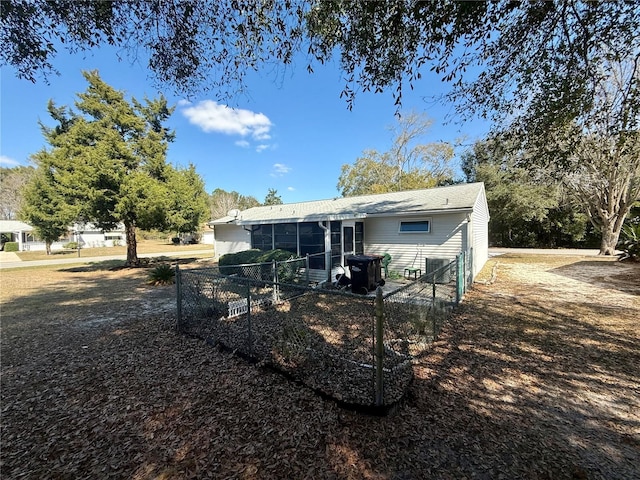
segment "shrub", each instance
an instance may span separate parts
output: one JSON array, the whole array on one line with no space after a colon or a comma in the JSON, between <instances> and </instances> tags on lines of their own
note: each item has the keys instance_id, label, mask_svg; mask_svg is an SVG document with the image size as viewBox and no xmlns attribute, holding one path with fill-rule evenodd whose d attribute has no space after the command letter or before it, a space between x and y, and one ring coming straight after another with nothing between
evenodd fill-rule
<instances>
[{"instance_id":1,"label":"shrub","mask_svg":"<svg viewBox=\"0 0 640 480\"><path fill-rule=\"evenodd\" d=\"M621 240L619 243L618 248L622 251L621 260L630 259L636 261L640 261L640 223L636 224L631 223L624 226L621 232Z\"/></svg>"},{"instance_id":2,"label":"shrub","mask_svg":"<svg viewBox=\"0 0 640 480\"><path fill-rule=\"evenodd\" d=\"M181 241L182 240L178 237L174 237L170 239L172 240L170 241L174 244L172 245L179 245Z\"/></svg>"},{"instance_id":3,"label":"shrub","mask_svg":"<svg viewBox=\"0 0 640 480\"><path fill-rule=\"evenodd\" d=\"M175 270L168 264L161 264L152 269L149 274L149 283L153 285L167 285L175 283Z\"/></svg>"},{"instance_id":4,"label":"shrub","mask_svg":"<svg viewBox=\"0 0 640 480\"><path fill-rule=\"evenodd\" d=\"M69 242L63 245L63 248L68 249L72 249L74 250L78 248L78 242L72 241L73 242Z\"/></svg>"},{"instance_id":5,"label":"shrub","mask_svg":"<svg viewBox=\"0 0 640 480\"><path fill-rule=\"evenodd\" d=\"M219 260L219 268L221 273L227 275L235 274L245 277L256 278L251 273L256 271L253 267L238 267L241 265L263 263L270 263L273 261L282 261L298 257L290 251L282 250L275 250L265 251L257 249L251 249L245 251L223 255ZM271 280L271 265L263 265L260 269L260 279L265 280Z\"/></svg>"},{"instance_id":6,"label":"shrub","mask_svg":"<svg viewBox=\"0 0 640 480\"><path fill-rule=\"evenodd\" d=\"M161 240L166 241L168 237L168 232L164 232L154 229L150 230L146 230L138 229L136 234L138 235L140 239L147 240Z\"/></svg>"},{"instance_id":7,"label":"shrub","mask_svg":"<svg viewBox=\"0 0 640 480\"><path fill-rule=\"evenodd\" d=\"M15 252L19 251L19 246L18 242L6 242L4 245L4 251L7 252Z\"/></svg>"}]
</instances>

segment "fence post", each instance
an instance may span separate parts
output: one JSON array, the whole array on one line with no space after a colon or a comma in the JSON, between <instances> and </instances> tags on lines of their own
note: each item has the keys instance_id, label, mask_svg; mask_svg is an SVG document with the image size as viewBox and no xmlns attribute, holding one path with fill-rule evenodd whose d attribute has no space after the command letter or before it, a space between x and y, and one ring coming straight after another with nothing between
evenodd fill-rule
<instances>
[{"instance_id":1,"label":"fence post","mask_svg":"<svg viewBox=\"0 0 640 480\"><path fill-rule=\"evenodd\" d=\"M273 284L272 288L273 288L272 300L275 305L279 302L278 281L279 281L278 276L278 265L276 260L274 259L272 262L272 270L273 268L272 276Z\"/></svg>"},{"instance_id":2,"label":"fence post","mask_svg":"<svg viewBox=\"0 0 640 480\"><path fill-rule=\"evenodd\" d=\"M310 275L310 271L309 273L310 267L310 261L309 254L306 254L306 262L305 275L306 285L308 286L310 282L309 283Z\"/></svg>"},{"instance_id":3,"label":"fence post","mask_svg":"<svg viewBox=\"0 0 640 480\"><path fill-rule=\"evenodd\" d=\"M474 263L473 248L469 249L467 256L468 257L469 273L469 274L467 278L467 283L465 291L472 287L472 283L473 285L474 267Z\"/></svg>"},{"instance_id":4,"label":"fence post","mask_svg":"<svg viewBox=\"0 0 640 480\"><path fill-rule=\"evenodd\" d=\"M177 308L177 312L176 329L180 330L182 322L182 295L181 274L178 263L176 264L175 269L176 292Z\"/></svg>"},{"instance_id":5,"label":"fence post","mask_svg":"<svg viewBox=\"0 0 640 480\"><path fill-rule=\"evenodd\" d=\"M466 258L466 254L463 250L460 254L460 282L459 299L458 304L461 300L464 295L465 291L466 276L465 272Z\"/></svg>"},{"instance_id":6,"label":"fence post","mask_svg":"<svg viewBox=\"0 0 640 480\"><path fill-rule=\"evenodd\" d=\"M456 304L459 304L462 296L461 291L461 287L463 280L461 280L461 277L464 277L464 274L461 275L460 270L461 265L464 271L464 262L463 251L461 253L457 255L455 260L456 266Z\"/></svg>"},{"instance_id":7,"label":"fence post","mask_svg":"<svg viewBox=\"0 0 640 480\"><path fill-rule=\"evenodd\" d=\"M326 249L325 254L325 267L327 275L326 279L329 284L332 282L331 273L331 251Z\"/></svg>"},{"instance_id":8,"label":"fence post","mask_svg":"<svg viewBox=\"0 0 640 480\"><path fill-rule=\"evenodd\" d=\"M248 339L247 337L248 343L248 352L250 357L254 356L253 355L252 348L252 336L251 313L251 287L250 283L247 283L247 319Z\"/></svg>"},{"instance_id":9,"label":"fence post","mask_svg":"<svg viewBox=\"0 0 640 480\"><path fill-rule=\"evenodd\" d=\"M378 287L376 291L375 310L375 366L376 364L375 373L375 402L376 406L381 406L384 404L383 377L384 350L383 337L384 313L384 304L382 292L382 288Z\"/></svg>"},{"instance_id":10,"label":"fence post","mask_svg":"<svg viewBox=\"0 0 640 480\"><path fill-rule=\"evenodd\" d=\"M436 318L438 313L436 309L437 309L436 294L436 275L432 274L431 280L432 288L432 296L431 309L430 307L431 313L432 322L433 342L436 338L436 329L437 327L436 322Z\"/></svg>"},{"instance_id":11,"label":"fence post","mask_svg":"<svg viewBox=\"0 0 640 480\"><path fill-rule=\"evenodd\" d=\"M436 297L436 278L435 274L432 274L431 282L432 286L432 305L435 301Z\"/></svg>"}]
</instances>

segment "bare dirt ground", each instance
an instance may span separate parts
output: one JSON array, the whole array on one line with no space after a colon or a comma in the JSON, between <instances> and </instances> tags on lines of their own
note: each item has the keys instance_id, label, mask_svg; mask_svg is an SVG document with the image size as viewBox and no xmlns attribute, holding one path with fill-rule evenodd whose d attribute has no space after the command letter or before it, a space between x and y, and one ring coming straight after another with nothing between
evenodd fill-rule
<instances>
[{"instance_id":1,"label":"bare dirt ground","mask_svg":"<svg viewBox=\"0 0 640 480\"><path fill-rule=\"evenodd\" d=\"M292 478L363 479L640 479L640 265L620 264L609 258L512 255L492 258L482 278L499 262L496 283L475 285L427 355L415 362L416 377L405 400L385 418L345 410L271 371L173 332L175 288L146 286L144 270L101 270L99 266L2 271L1 392L1 436L0 478L118 478L141 479L205 478L269 479Z\"/></svg>"}]
</instances>

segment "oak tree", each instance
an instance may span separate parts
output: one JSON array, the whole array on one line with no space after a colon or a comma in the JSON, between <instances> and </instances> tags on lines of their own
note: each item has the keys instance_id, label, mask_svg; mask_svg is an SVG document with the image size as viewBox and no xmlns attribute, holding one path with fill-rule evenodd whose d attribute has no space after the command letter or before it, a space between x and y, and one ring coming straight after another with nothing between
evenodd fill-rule
<instances>
[{"instance_id":1,"label":"oak tree","mask_svg":"<svg viewBox=\"0 0 640 480\"><path fill-rule=\"evenodd\" d=\"M489 240L492 245L512 247L569 247L584 239L588 220L579 207L572 203L560 180L554 177L553 172L539 168L527 168L527 153L519 150L505 135L493 135L476 142L462 155L462 168L468 182L484 182L490 214L489 229Z\"/></svg>"},{"instance_id":2,"label":"oak tree","mask_svg":"<svg viewBox=\"0 0 640 480\"><path fill-rule=\"evenodd\" d=\"M452 181L453 171L451 164L454 153L454 147L446 142L438 142L420 143L421 137L427 133L433 121L422 115L412 112L398 118L398 124L389 128L394 135L390 149L383 153L371 149L367 150L351 165L342 165L337 187L343 196L350 196L434 187Z\"/></svg>"},{"instance_id":3,"label":"oak tree","mask_svg":"<svg viewBox=\"0 0 640 480\"><path fill-rule=\"evenodd\" d=\"M17 218L17 214L20 209L22 201L22 190L34 172L34 168L30 166L18 166L9 168L0 167L0 219L5 220L12 220Z\"/></svg>"},{"instance_id":4,"label":"oak tree","mask_svg":"<svg viewBox=\"0 0 640 480\"><path fill-rule=\"evenodd\" d=\"M640 8L636 2L602 2L573 0L514 2L503 0L492 2L418 2L411 0L390 0L383 2L300 0L257 2L253 0L151 1L144 2L88 0L83 2L36 0L3 0L0 12L0 63L14 66L19 76L32 80L55 71L54 60L58 49L87 50L106 43L118 47L120 54L137 58L141 53L160 84L171 84L182 90L211 89L223 96L244 90L248 72L300 63L299 53L306 54L309 71L337 56L346 82L342 95L351 102L358 92L393 90L399 104L405 87L412 87L426 72L433 71L453 87L447 97L454 100L459 113L465 117L475 114L490 116L500 124L535 108L546 123L560 122L589 110L602 58L630 51L637 58L640 41Z\"/></svg>"},{"instance_id":5,"label":"oak tree","mask_svg":"<svg viewBox=\"0 0 640 480\"><path fill-rule=\"evenodd\" d=\"M226 216L230 211L235 209L239 210L243 210L261 205L260 203L254 196L246 196L234 191L228 192L223 189L217 188L210 194L210 203L211 219L217 219Z\"/></svg>"}]
</instances>

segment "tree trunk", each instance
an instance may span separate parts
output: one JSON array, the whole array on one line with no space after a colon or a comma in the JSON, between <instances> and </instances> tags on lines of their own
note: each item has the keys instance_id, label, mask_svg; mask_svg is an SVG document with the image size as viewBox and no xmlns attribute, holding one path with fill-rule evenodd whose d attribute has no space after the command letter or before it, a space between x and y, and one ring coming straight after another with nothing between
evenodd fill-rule
<instances>
[{"instance_id":1,"label":"tree trunk","mask_svg":"<svg viewBox=\"0 0 640 480\"><path fill-rule=\"evenodd\" d=\"M131 267L135 266L139 266L139 260L137 254L137 245L135 228L135 224L129 222L125 222L125 230L127 249L127 258L125 266Z\"/></svg>"},{"instance_id":2,"label":"tree trunk","mask_svg":"<svg viewBox=\"0 0 640 480\"><path fill-rule=\"evenodd\" d=\"M51 255L51 246L52 242L48 241L45 241L46 255Z\"/></svg>"},{"instance_id":3,"label":"tree trunk","mask_svg":"<svg viewBox=\"0 0 640 480\"><path fill-rule=\"evenodd\" d=\"M601 229L602 230L601 237L600 255L615 255L617 243L618 243L622 222L610 221L608 222L603 222Z\"/></svg>"}]
</instances>

